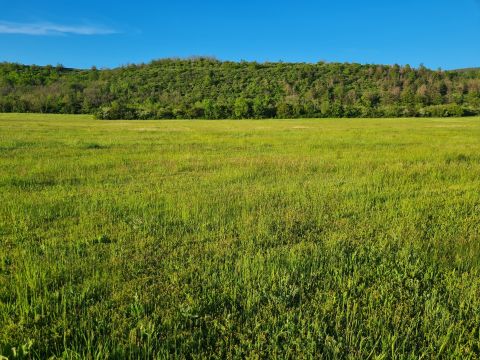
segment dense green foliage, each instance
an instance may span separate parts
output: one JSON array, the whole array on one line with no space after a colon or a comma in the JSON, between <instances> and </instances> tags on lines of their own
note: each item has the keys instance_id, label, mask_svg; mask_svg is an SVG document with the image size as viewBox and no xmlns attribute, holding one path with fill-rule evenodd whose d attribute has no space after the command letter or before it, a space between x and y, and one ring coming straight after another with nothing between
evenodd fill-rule
<instances>
[{"instance_id":1,"label":"dense green foliage","mask_svg":"<svg viewBox=\"0 0 480 360\"><path fill-rule=\"evenodd\" d=\"M480 352L480 143L480 118L463 119L224 121L135 121L101 122L86 116L0 115L0 354L45 359L51 357L101 359L147 358L286 359L316 358L363 359L478 359Z\"/></svg>"},{"instance_id":2,"label":"dense green foliage","mask_svg":"<svg viewBox=\"0 0 480 360\"><path fill-rule=\"evenodd\" d=\"M310 64L302 63L280 63L222 62L212 59L198 58L187 60L168 59L156 61L146 65L133 65L110 70L77 70L54 67L25 66L12 64L0 64L0 111L9 112L74 113L95 114L102 119L148 119L203 118L212 119L235 118L362 117L407 117L414 116L429 117L460 116L480 114L480 71L475 69L458 71L433 71L422 67L415 69L409 67L327 63Z\"/></svg>"}]
</instances>

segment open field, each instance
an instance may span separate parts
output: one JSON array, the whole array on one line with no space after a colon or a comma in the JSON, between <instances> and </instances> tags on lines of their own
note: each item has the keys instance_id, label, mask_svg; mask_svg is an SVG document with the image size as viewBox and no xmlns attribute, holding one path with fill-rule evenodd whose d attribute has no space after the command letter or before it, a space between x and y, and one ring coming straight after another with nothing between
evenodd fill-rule
<instances>
[{"instance_id":1,"label":"open field","mask_svg":"<svg viewBox=\"0 0 480 360\"><path fill-rule=\"evenodd\" d=\"M310 358L314 357L354 359L480 358L480 118L418 119L191 121L99 121L88 116L3 114L0 120L0 353L7 357L120 358Z\"/></svg>"}]
</instances>

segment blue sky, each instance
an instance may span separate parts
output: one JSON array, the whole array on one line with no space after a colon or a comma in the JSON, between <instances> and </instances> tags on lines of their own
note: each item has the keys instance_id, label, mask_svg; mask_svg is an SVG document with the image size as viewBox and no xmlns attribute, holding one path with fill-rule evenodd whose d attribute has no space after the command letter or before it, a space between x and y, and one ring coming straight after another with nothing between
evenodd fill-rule
<instances>
[{"instance_id":1,"label":"blue sky","mask_svg":"<svg viewBox=\"0 0 480 360\"><path fill-rule=\"evenodd\" d=\"M111 67L166 57L185 57L198 55L213 56L223 60L237 60L313 62L320 61L418 65L422 63L428 67L448 69L480 66L480 0L386 0L358 1L348 0L286 1L282 0L202 1L155 1L139 0L133 1L91 0L79 1L44 0L4 1L0 15L0 61L10 61L31 64L61 64L71 67Z\"/></svg>"}]
</instances>

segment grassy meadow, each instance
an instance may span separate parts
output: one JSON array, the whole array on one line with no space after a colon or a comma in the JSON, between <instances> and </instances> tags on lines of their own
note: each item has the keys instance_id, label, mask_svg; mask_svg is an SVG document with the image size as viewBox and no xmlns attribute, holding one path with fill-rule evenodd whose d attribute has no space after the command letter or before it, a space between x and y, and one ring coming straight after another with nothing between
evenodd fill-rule
<instances>
[{"instance_id":1,"label":"grassy meadow","mask_svg":"<svg viewBox=\"0 0 480 360\"><path fill-rule=\"evenodd\" d=\"M8 358L121 359L125 358L246 359L385 359L480 358L480 118L192 121L100 121L89 116L0 114L0 354Z\"/></svg>"}]
</instances>

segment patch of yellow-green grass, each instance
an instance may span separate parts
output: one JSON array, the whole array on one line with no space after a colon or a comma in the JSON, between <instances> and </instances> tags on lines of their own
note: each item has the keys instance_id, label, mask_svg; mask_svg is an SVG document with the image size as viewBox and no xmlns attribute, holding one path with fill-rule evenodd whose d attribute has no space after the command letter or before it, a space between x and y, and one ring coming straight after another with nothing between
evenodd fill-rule
<instances>
[{"instance_id":1,"label":"patch of yellow-green grass","mask_svg":"<svg viewBox=\"0 0 480 360\"><path fill-rule=\"evenodd\" d=\"M88 116L0 114L0 354L8 357L121 358L388 358L477 358L480 350L480 238L480 119L352 119L205 121L100 121Z\"/></svg>"}]
</instances>

